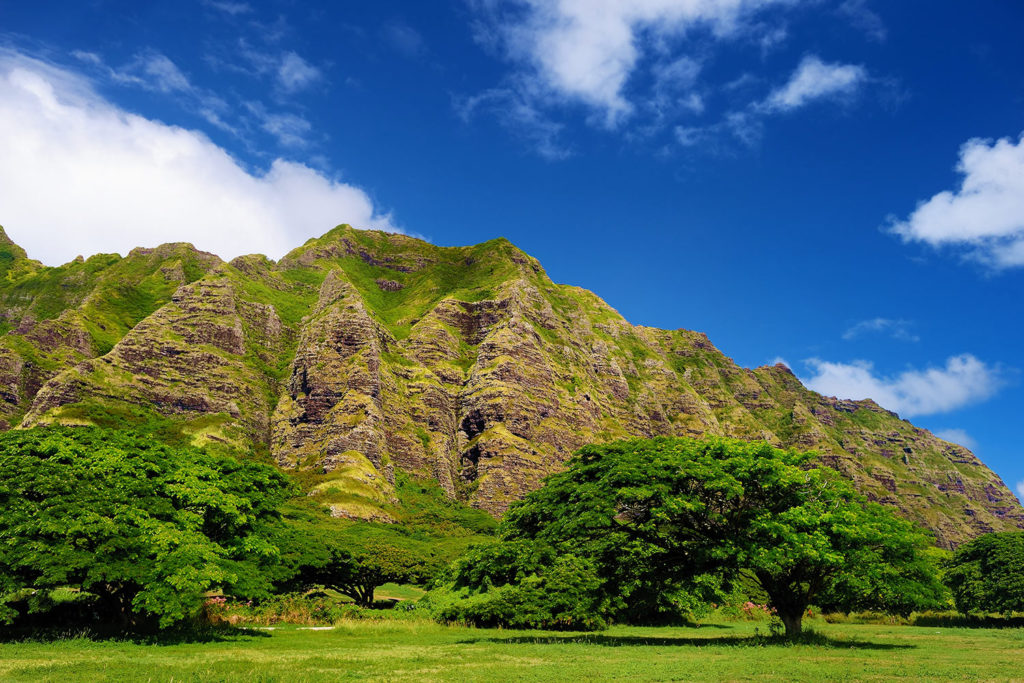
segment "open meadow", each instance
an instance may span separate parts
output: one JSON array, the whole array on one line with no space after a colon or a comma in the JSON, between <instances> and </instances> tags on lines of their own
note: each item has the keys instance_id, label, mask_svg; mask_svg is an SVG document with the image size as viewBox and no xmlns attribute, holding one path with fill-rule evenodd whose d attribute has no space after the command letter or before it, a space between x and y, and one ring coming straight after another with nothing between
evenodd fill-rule
<instances>
[{"instance_id":1,"label":"open meadow","mask_svg":"<svg viewBox=\"0 0 1024 683\"><path fill-rule=\"evenodd\" d=\"M7 681L298 681L376 680L381 681L516 681L813 680L1003 680L1024 678L1024 628L963 628L865 624L830 624L815 618L807 623L815 632L806 644L788 644L766 637L766 622L716 622L694 627L616 627L596 634L480 629L441 626L427 621L370 620L338 622L333 628L287 626L231 632L199 642L94 640L75 638L55 640L0 643L0 680Z\"/></svg>"}]
</instances>

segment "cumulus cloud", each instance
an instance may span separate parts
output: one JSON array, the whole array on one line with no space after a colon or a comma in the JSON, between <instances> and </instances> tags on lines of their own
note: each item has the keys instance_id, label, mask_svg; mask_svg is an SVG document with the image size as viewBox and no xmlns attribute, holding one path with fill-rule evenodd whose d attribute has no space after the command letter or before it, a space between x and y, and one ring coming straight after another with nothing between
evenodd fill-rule
<instances>
[{"instance_id":1,"label":"cumulus cloud","mask_svg":"<svg viewBox=\"0 0 1024 683\"><path fill-rule=\"evenodd\" d=\"M951 428L948 429L936 431L935 435L944 440L961 445L971 450L977 449L977 443L964 429Z\"/></svg>"},{"instance_id":2,"label":"cumulus cloud","mask_svg":"<svg viewBox=\"0 0 1024 683\"><path fill-rule=\"evenodd\" d=\"M906 242L921 242L936 247L951 247L963 249L968 256L997 269L1024 266L1024 134L1017 140L1003 138L995 141L972 138L961 149L957 170L963 177L959 189L943 191L920 203L907 219L891 221L891 230Z\"/></svg>"},{"instance_id":3,"label":"cumulus cloud","mask_svg":"<svg viewBox=\"0 0 1024 683\"><path fill-rule=\"evenodd\" d=\"M547 94L589 106L597 113L605 126L615 127L632 113L634 106L623 93L626 85L651 42L640 38L679 39L695 28L707 29L720 38L732 35L742 23L767 6L793 3L797 0L517 0L477 0L476 5L491 12L491 29L481 31L481 42L500 45L509 59L524 66L538 86ZM510 7L520 10L506 12Z\"/></svg>"},{"instance_id":4,"label":"cumulus cloud","mask_svg":"<svg viewBox=\"0 0 1024 683\"><path fill-rule=\"evenodd\" d=\"M227 258L256 251L275 257L342 222L394 230L389 217L378 212L367 193L296 162L277 158L263 174L248 170L201 133L169 125L126 112L100 97L84 77L11 51L0 51L0 214L0 225L33 256L51 265L101 251L127 252L130 248L183 240Z\"/></svg>"},{"instance_id":5,"label":"cumulus cloud","mask_svg":"<svg viewBox=\"0 0 1024 683\"><path fill-rule=\"evenodd\" d=\"M569 110L582 109L589 124L609 130L623 130L630 139L647 140L667 133L682 148L726 149L735 142L748 147L759 143L767 117L790 112L820 101L853 98L871 79L865 66L825 62L814 54L805 58L782 86L767 93L742 93L726 84L709 82L704 67L725 44L759 45L764 55L788 39L789 31L782 10L804 4L817 6L816 0L467 0L482 16L475 26L477 42L514 66L503 82L477 98L492 98L496 92L532 115L509 117L501 107L494 107L494 113L523 138L542 141L544 157L562 158L550 150L563 148L552 122ZM860 0L849 0L840 13L849 21L862 24L877 19ZM719 113L710 110L724 103L729 107ZM457 98L456 107L475 98ZM764 81L746 74L743 80Z\"/></svg>"},{"instance_id":6,"label":"cumulus cloud","mask_svg":"<svg viewBox=\"0 0 1024 683\"><path fill-rule=\"evenodd\" d=\"M763 106L768 110L781 112L790 111L807 105L818 100L849 96L853 94L867 81L868 75L865 68L858 65L831 63L823 62L819 57L811 55L804 58L785 85L772 92L765 101Z\"/></svg>"},{"instance_id":7,"label":"cumulus cloud","mask_svg":"<svg viewBox=\"0 0 1024 683\"><path fill-rule=\"evenodd\" d=\"M1019 501L1024 505L1024 480L1018 482L1016 486L1015 491Z\"/></svg>"},{"instance_id":8,"label":"cumulus cloud","mask_svg":"<svg viewBox=\"0 0 1024 683\"><path fill-rule=\"evenodd\" d=\"M678 125L673 128L676 141L681 147L717 146L720 141L732 140L748 147L758 144L762 138L765 122L769 117L786 114L820 100L847 99L855 95L871 78L863 66L823 62L819 57L811 55L803 59L785 84L771 91L767 97L754 100L745 106L726 113L717 122L700 125ZM724 91L742 90L756 83L757 79L747 74L722 87Z\"/></svg>"},{"instance_id":9,"label":"cumulus cloud","mask_svg":"<svg viewBox=\"0 0 1024 683\"><path fill-rule=\"evenodd\" d=\"M1000 371L968 353L948 358L945 367L906 371L894 376L883 376L876 373L872 363L862 360L849 363L835 363L812 358L806 362L814 374L809 378L800 380L809 388L822 394L847 399L872 399L883 407L907 417L948 412L989 398L1001 388L1003 381Z\"/></svg>"},{"instance_id":10,"label":"cumulus cloud","mask_svg":"<svg viewBox=\"0 0 1024 683\"><path fill-rule=\"evenodd\" d=\"M912 324L908 321L900 319L891 319L879 317L873 319L861 321L851 326L843 333L842 338L849 341L868 334L884 334L901 341L916 342L921 338L912 332Z\"/></svg>"}]
</instances>

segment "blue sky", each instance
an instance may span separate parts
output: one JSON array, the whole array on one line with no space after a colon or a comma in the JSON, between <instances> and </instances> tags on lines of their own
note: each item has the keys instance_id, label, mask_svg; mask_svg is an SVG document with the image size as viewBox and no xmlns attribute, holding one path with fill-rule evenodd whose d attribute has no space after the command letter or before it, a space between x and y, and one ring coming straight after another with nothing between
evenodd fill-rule
<instances>
[{"instance_id":1,"label":"blue sky","mask_svg":"<svg viewBox=\"0 0 1024 683\"><path fill-rule=\"evenodd\" d=\"M809 386L832 395L873 398L918 424L966 444L1023 496L1021 310L1024 272L1024 6L1008 1L889 3L872 0L458 0L447 2L245 2L237 0L0 2L0 224L35 257L54 265L79 255L183 239L226 257L258 250L274 257L341 222L408 232L443 245L471 244L503 235L541 260L554 280L593 289L635 324L702 330L735 361L751 367L784 359Z\"/></svg>"}]
</instances>

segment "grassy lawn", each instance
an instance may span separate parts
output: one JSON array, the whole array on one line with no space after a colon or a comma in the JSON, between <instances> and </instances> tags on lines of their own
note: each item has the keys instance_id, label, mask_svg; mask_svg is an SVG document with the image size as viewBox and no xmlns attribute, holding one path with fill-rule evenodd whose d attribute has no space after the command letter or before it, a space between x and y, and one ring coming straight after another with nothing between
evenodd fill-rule
<instances>
[{"instance_id":1,"label":"grassy lawn","mask_svg":"<svg viewBox=\"0 0 1024 683\"><path fill-rule=\"evenodd\" d=\"M415 601L423 597L426 591L418 587L409 585L392 583L387 583L380 586L374 591L374 600L397 600L401 601L410 600Z\"/></svg>"},{"instance_id":2,"label":"grassy lawn","mask_svg":"<svg viewBox=\"0 0 1024 683\"><path fill-rule=\"evenodd\" d=\"M307 630L292 626L230 634L210 642L155 644L77 639L43 642L0 643L0 681L289 681L379 680L384 681L527 681L604 680L649 681L709 679L746 680L880 680L892 678L986 680L1024 679L1024 629L985 629L837 624L814 620L809 623L822 637L822 644L789 646L755 638L755 627L763 634L765 624L741 623L710 624L699 628L616 628L597 634L483 630L439 626L427 621L344 621L331 630Z\"/></svg>"}]
</instances>

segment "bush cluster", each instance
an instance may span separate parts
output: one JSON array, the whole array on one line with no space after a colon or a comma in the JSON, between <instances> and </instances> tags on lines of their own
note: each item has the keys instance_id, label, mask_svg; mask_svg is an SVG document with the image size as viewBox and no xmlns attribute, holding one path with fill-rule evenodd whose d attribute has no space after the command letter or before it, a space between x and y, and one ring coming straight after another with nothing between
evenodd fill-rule
<instances>
[{"instance_id":1,"label":"bush cluster","mask_svg":"<svg viewBox=\"0 0 1024 683\"><path fill-rule=\"evenodd\" d=\"M426 606L438 620L483 627L536 628L554 630L594 630L606 627L604 598L600 591L600 580L593 562L571 555L552 557L548 551L523 548L525 555L514 554L521 545L504 546L499 544L477 550L455 565L454 578L449 584L434 591L426 599ZM547 555L548 562L539 561L538 555Z\"/></svg>"}]
</instances>

